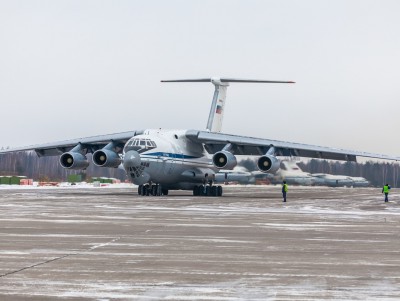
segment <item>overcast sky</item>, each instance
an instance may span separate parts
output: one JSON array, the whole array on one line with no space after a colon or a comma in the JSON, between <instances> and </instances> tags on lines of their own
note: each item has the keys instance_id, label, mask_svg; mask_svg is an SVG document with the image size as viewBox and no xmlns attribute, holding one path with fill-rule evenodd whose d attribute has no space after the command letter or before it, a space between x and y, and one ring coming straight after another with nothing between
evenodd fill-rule
<instances>
[{"instance_id":1,"label":"overcast sky","mask_svg":"<svg viewBox=\"0 0 400 301\"><path fill-rule=\"evenodd\" d=\"M400 155L398 138L400 103L399 73L400 69L400 1L305 0L301 1L232 1L172 1L33 1L0 0L0 146L19 146L148 128L205 129L214 87L208 83L162 84L160 79L191 78L217 76L274 80L295 80L296 85L272 84L232 84L229 88L222 132L394 155Z\"/></svg>"}]
</instances>

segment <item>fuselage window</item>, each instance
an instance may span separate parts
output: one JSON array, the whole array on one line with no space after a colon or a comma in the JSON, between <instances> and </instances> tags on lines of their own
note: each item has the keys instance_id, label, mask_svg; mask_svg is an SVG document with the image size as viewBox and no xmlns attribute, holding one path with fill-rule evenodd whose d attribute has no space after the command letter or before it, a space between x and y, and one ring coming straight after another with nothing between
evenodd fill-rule
<instances>
[{"instance_id":1,"label":"fuselage window","mask_svg":"<svg viewBox=\"0 0 400 301\"><path fill-rule=\"evenodd\" d=\"M145 146L145 141L143 140L141 140L140 143L141 146Z\"/></svg>"}]
</instances>

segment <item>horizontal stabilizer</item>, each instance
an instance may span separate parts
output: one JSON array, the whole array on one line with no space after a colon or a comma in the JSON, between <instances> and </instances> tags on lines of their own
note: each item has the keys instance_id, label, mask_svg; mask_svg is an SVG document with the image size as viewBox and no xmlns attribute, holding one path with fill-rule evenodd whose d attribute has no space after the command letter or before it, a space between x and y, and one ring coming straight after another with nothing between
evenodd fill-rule
<instances>
[{"instance_id":1,"label":"horizontal stabilizer","mask_svg":"<svg viewBox=\"0 0 400 301\"><path fill-rule=\"evenodd\" d=\"M161 82L216 82L218 81L222 83L234 83L232 82L241 83L296 83L293 81L277 81L263 80L245 79L225 78L216 78L212 77L214 78L191 79L187 79L169 80L161 80Z\"/></svg>"},{"instance_id":2,"label":"horizontal stabilizer","mask_svg":"<svg viewBox=\"0 0 400 301\"><path fill-rule=\"evenodd\" d=\"M211 77L209 78L187 79L165 80L161 80L161 82L207 82L211 83L215 86L215 90L210 111L206 129L212 132L221 132L222 126L222 121L224 113L225 101L227 88L230 83L286 83L291 84L296 82L290 81L277 81L263 80L245 79L229 78Z\"/></svg>"}]
</instances>

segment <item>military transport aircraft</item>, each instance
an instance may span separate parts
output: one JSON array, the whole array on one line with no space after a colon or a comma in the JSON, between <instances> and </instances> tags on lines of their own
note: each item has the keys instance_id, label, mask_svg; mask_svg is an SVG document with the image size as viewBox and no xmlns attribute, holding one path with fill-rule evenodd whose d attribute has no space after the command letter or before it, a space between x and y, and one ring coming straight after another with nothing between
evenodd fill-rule
<instances>
[{"instance_id":1,"label":"military transport aircraft","mask_svg":"<svg viewBox=\"0 0 400 301\"><path fill-rule=\"evenodd\" d=\"M290 185L294 185L309 186L314 185L314 177L308 173L301 170L298 166L295 161L281 160L280 168L275 174L270 176L269 178L272 184L280 184L285 181Z\"/></svg>"},{"instance_id":2,"label":"military transport aircraft","mask_svg":"<svg viewBox=\"0 0 400 301\"><path fill-rule=\"evenodd\" d=\"M0 153L33 150L40 156L49 156L60 155L60 163L63 168L72 169L86 169L89 164L86 154L92 153L92 160L95 165L106 168L116 168L122 165L131 181L138 185L138 192L142 195L167 195L169 190L192 190L194 195L222 196L222 187L213 185L216 172L221 169L233 169L237 163L236 155L258 156L257 164L260 171L272 174L280 168L280 161L276 156L289 156L355 161L357 156L394 160L399 160L400 158L378 154L287 142L282 141L225 134L221 133L227 87L232 83L294 83L289 81L274 81L221 78L209 78L161 81L165 82L211 82L215 87L214 93L206 130L175 130L153 129L141 130L69 140L0 151Z\"/></svg>"},{"instance_id":3,"label":"military transport aircraft","mask_svg":"<svg viewBox=\"0 0 400 301\"><path fill-rule=\"evenodd\" d=\"M261 172L255 171L248 171L245 167L241 166L237 166L232 170L220 170L219 172L215 174L215 177L214 182L217 183L221 183L236 182L240 184L256 184L256 177L261 174L261 175L265 176L266 174Z\"/></svg>"}]
</instances>

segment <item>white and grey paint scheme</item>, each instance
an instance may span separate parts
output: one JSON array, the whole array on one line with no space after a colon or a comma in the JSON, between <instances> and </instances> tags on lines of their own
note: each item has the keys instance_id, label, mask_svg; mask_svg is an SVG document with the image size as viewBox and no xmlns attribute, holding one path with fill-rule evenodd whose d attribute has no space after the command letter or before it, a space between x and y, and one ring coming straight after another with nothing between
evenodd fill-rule
<instances>
[{"instance_id":1,"label":"white and grey paint scheme","mask_svg":"<svg viewBox=\"0 0 400 301\"><path fill-rule=\"evenodd\" d=\"M130 180L139 186L138 192L143 195L167 195L169 190L192 190L194 195L203 195L222 196L222 187L214 185L215 174L221 169L230 170L236 166L237 162L236 155L257 156L257 165L260 171L267 173L275 173L280 167L278 156L292 157L290 156L355 161L357 156L394 160L399 160L400 158L378 154L296 143L244 136L233 135L221 133L226 97L227 86L231 83L266 83L277 84L282 83L293 84L289 81L278 81L250 80L230 78L214 78L162 81L166 82L205 82L212 83L215 89L206 130L176 130L156 129L136 130L128 132L82 138L0 151L0 153L33 150L40 156L47 156L60 155L60 163L63 168L72 169L86 169L90 163L85 155L92 153L92 161L95 165L106 168L124 168Z\"/></svg>"}]
</instances>

